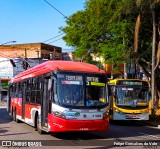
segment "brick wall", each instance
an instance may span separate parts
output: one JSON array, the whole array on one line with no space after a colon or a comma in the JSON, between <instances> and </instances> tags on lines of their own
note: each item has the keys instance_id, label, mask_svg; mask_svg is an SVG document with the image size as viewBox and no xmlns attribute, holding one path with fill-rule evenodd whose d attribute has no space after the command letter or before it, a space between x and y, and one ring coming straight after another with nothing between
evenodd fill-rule
<instances>
[{"instance_id":1,"label":"brick wall","mask_svg":"<svg viewBox=\"0 0 160 149\"><path fill-rule=\"evenodd\" d=\"M24 57L31 58L37 58L37 53L39 54L39 58L45 58L50 59L50 58L52 54L52 59L62 59L62 49L59 47L54 46L42 43L31 43L27 44L16 44L12 45L0 46L0 58L26 58Z\"/></svg>"}]
</instances>

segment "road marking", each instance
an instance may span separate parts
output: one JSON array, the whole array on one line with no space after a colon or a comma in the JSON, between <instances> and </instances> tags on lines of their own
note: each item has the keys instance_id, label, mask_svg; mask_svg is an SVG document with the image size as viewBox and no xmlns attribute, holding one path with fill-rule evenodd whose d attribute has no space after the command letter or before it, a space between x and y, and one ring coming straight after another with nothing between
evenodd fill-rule
<instances>
[{"instance_id":1,"label":"road marking","mask_svg":"<svg viewBox=\"0 0 160 149\"><path fill-rule=\"evenodd\" d=\"M137 133L144 135L147 135L151 137L158 138L160 138L160 137L159 137L152 135L140 132Z\"/></svg>"}]
</instances>

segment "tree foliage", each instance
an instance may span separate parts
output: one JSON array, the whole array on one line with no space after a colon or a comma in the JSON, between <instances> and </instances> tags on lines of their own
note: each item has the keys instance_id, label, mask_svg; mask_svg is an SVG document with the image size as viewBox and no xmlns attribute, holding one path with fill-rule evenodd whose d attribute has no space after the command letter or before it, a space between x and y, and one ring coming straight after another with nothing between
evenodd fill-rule
<instances>
[{"instance_id":1,"label":"tree foliage","mask_svg":"<svg viewBox=\"0 0 160 149\"><path fill-rule=\"evenodd\" d=\"M88 0L85 4L85 8L83 11L79 11L69 17L69 18L66 22L67 26L62 28L62 31L67 34L63 38L69 46L73 46L76 48L75 52L76 56L81 58L88 53L91 48L93 53L104 58L106 63L113 64L126 62L133 61L143 67L146 74L150 77L151 59L152 37L152 10L155 5L159 4L159 0ZM140 23L138 31L137 42L137 51L135 51L134 46L134 34L136 21L138 16L140 17ZM159 17L158 10L157 12L157 18ZM160 21L157 19L157 23ZM159 39L157 39L156 45Z\"/></svg>"},{"instance_id":2,"label":"tree foliage","mask_svg":"<svg viewBox=\"0 0 160 149\"><path fill-rule=\"evenodd\" d=\"M67 34L63 38L69 46L73 46L77 48L75 52L78 57L82 57L83 55L87 54L88 50L92 49L92 52L104 58L107 62L107 63L111 63L115 62L115 60L120 62L129 59L128 56L129 56L130 48L128 48L129 44L131 47L131 43L133 39L134 38L130 36L131 32L133 34L134 25L130 22L126 20L126 18L125 14L119 14L119 16L116 20L112 21L113 19L113 14L117 9L118 5L120 2L120 0L90 0L86 2L85 8L83 11L79 11L71 16L67 21L67 26L61 29Z\"/></svg>"}]
</instances>

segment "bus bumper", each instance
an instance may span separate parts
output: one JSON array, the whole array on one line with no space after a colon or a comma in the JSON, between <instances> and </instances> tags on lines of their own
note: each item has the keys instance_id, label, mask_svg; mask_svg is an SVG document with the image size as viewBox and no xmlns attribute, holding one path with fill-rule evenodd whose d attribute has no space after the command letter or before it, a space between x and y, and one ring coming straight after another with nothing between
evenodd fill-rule
<instances>
[{"instance_id":1,"label":"bus bumper","mask_svg":"<svg viewBox=\"0 0 160 149\"><path fill-rule=\"evenodd\" d=\"M139 114L133 113L135 114L131 113L126 113L128 114L124 113L116 112L113 114L113 120L149 120L149 113L143 113Z\"/></svg>"},{"instance_id":2,"label":"bus bumper","mask_svg":"<svg viewBox=\"0 0 160 149\"><path fill-rule=\"evenodd\" d=\"M108 129L109 125L109 119L108 117L102 120L76 120L64 119L57 117L53 116L55 115L49 114L48 118L49 132L56 132L73 131L104 131Z\"/></svg>"}]
</instances>

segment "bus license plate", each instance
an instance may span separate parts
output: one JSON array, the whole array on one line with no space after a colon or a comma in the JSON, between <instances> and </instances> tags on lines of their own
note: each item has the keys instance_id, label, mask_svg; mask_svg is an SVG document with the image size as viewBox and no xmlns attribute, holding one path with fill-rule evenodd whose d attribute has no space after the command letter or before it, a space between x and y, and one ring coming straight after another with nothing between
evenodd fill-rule
<instances>
[{"instance_id":1,"label":"bus license plate","mask_svg":"<svg viewBox=\"0 0 160 149\"><path fill-rule=\"evenodd\" d=\"M80 128L81 131L86 131L90 129L87 128Z\"/></svg>"},{"instance_id":2,"label":"bus license plate","mask_svg":"<svg viewBox=\"0 0 160 149\"><path fill-rule=\"evenodd\" d=\"M129 118L133 119L138 118L134 115L130 115L132 116L126 116L126 118Z\"/></svg>"}]
</instances>

